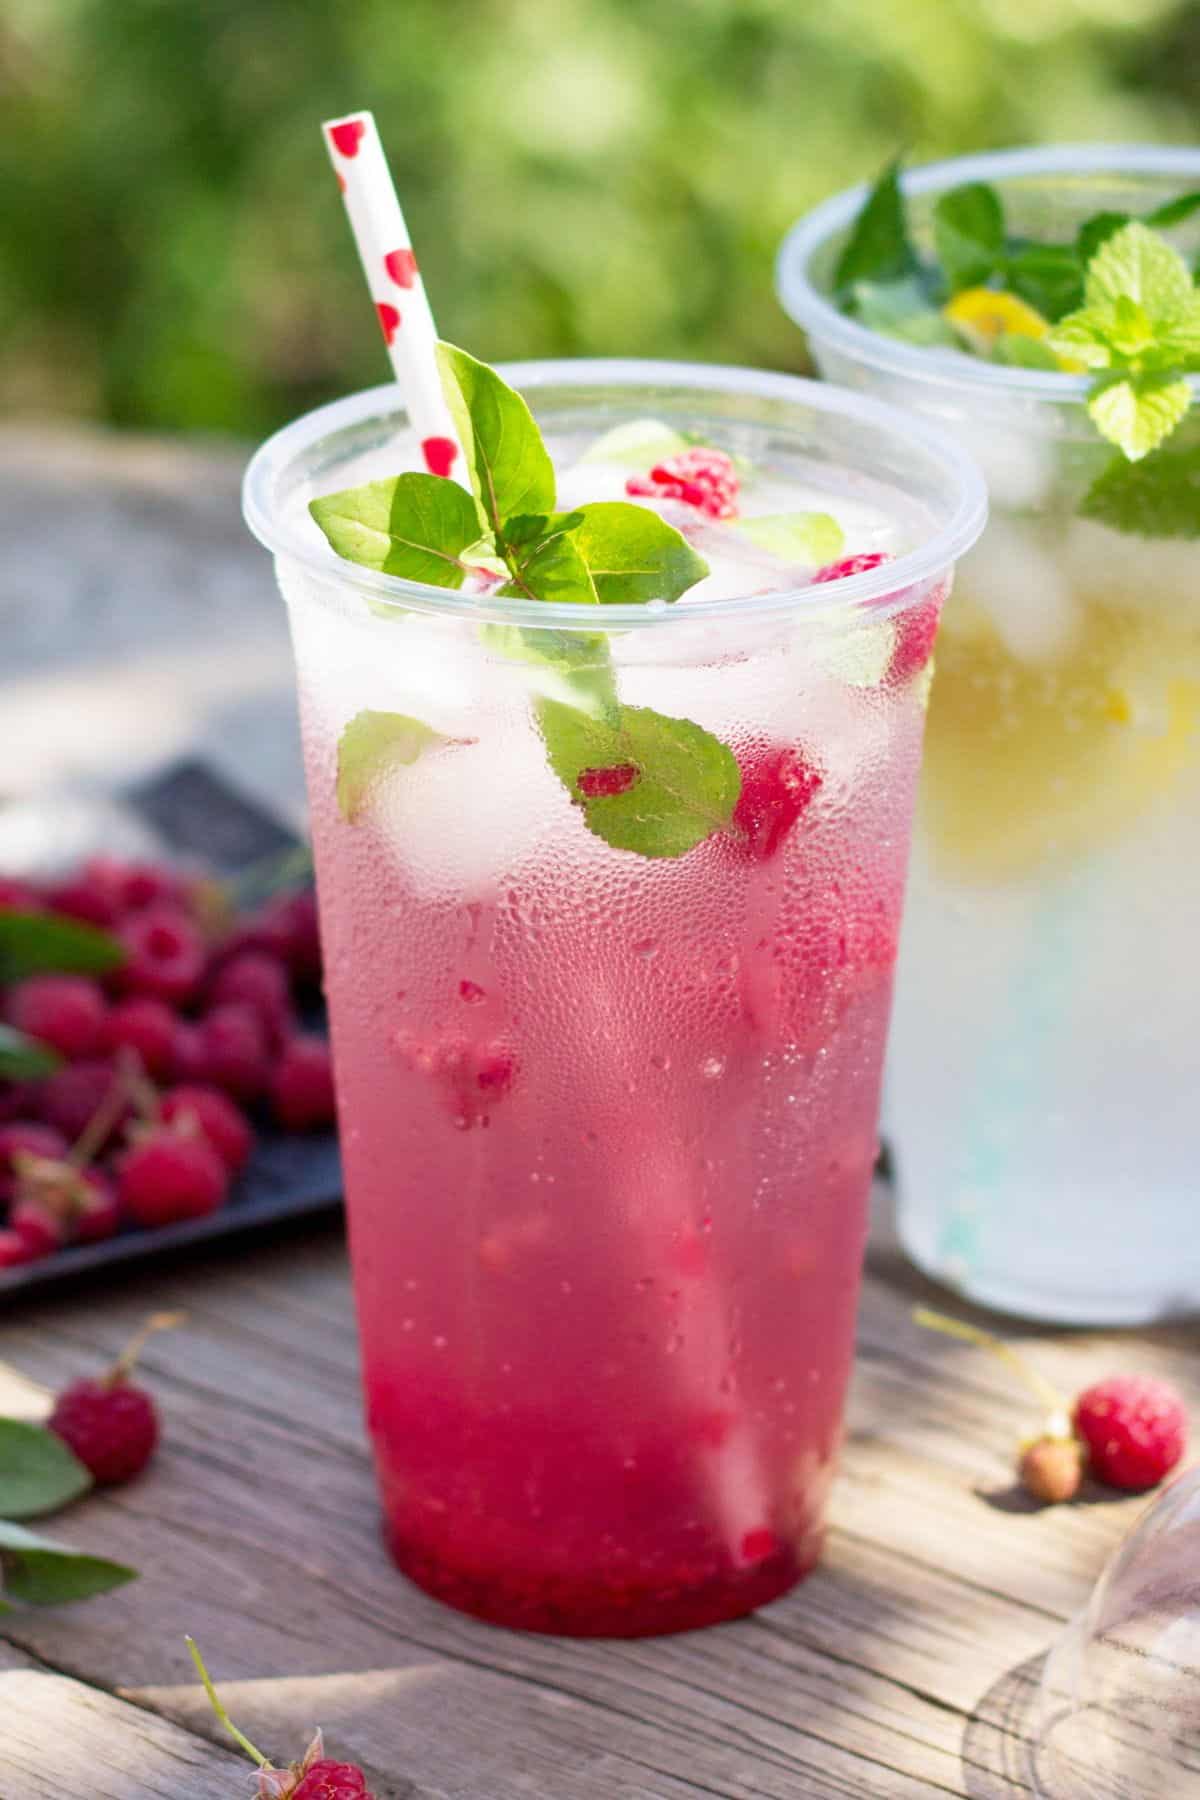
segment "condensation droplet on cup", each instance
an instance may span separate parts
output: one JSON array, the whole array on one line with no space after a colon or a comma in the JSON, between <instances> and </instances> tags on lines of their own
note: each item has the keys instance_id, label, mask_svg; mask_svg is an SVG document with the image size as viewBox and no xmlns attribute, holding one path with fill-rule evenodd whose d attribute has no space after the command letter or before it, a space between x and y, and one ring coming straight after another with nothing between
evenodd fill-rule
<instances>
[{"instance_id":1,"label":"condensation droplet on cup","mask_svg":"<svg viewBox=\"0 0 1200 1800\"><path fill-rule=\"evenodd\" d=\"M700 1074L704 1079L712 1081L720 1079L726 1071L726 1059L718 1055L711 1055L703 1060L700 1066Z\"/></svg>"}]
</instances>

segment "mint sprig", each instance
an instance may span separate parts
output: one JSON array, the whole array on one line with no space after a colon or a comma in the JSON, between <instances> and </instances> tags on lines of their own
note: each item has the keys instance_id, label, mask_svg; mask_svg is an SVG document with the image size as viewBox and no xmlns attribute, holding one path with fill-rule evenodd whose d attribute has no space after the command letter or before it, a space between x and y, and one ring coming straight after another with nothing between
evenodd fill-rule
<instances>
[{"instance_id":1,"label":"mint sprig","mask_svg":"<svg viewBox=\"0 0 1200 1800\"><path fill-rule=\"evenodd\" d=\"M312 501L309 511L338 555L369 567L456 590L479 561L505 572L501 597L592 606L674 601L708 573L708 565L676 529L646 507L610 500L556 511L555 472L527 403L492 370L453 345L437 347L443 386L461 439L472 494L443 478L410 473ZM726 747L695 723L621 705L606 633L486 624L480 628L492 649L528 665L537 691L536 717L551 766L583 811L588 827L612 846L652 857L678 857L730 822L740 789L738 765ZM449 742L430 725L405 715L365 710L346 725L338 746L337 801L344 820L357 825L367 816L379 784L390 772Z\"/></svg>"},{"instance_id":2,"label":"mint sprig","mask_svg":"<svg viewBox=\"0 0 1200 1800\"><path fill-rule=\"evenodd\" d=\"M1181 421L1190 406L1191 392L1185 374L1200 361L1200 298L1186 264L1176 250L1140 221L1132 221L1106 237L1090 259L1085 276L1084 305L1058 322L1047 338L1052 349L1098 372L1087 407L1099 430L1133 462L1157 448Z\"/></svg>"}]
</instances>

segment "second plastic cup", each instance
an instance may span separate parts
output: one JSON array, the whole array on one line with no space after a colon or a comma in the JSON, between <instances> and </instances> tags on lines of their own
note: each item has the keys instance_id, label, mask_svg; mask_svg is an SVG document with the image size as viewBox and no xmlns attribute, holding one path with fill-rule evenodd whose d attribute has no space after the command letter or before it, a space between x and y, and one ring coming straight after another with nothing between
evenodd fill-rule
<instances>
[{"instance_id":1,"label":"second plastic cup","mask_svg":"<svg viewBox=\"0 0 1200 1800\"><path fill-rule=\"evenodd\" d=\"M869 331L837 310L830 297L835 260L864 196L858 189L827 202L794 228L779 257L779 291L826 377L934 417L977 456L990 488L990 528L965 564L939 638L887 1080L884 1126L895 1157L901 1239L920 1266L976 1299L1020 1314L1068 1323L1133 1323L1200 1308L1195 1109L1200 1070L1195 940L1200 901L1200 549L1187 538L1163 535L1152 504L1117 504L1106 486L1130 470L1086 415L1088 377L1002 366L951 351L923 350ZM1069 243L1085 217L1105 209L1140 214L1200 183L1200 152L1097 146L971 157L914 171L904 182L915 238L928 248L935 200L957 184L980 180L997 186L1012 233ZM1198 455L1200 428L1189 422L1169 444L1185 481ZM1171 234L1192 262L1200 243L1195 221Z\"/></svg>"},{"instance_id":2,"label":"second plastic cup","mask_svg":"<svg viewBox=\"0 0 1200 1800\"><path fill-rule=\"evenodd\" d=\"M513 368L561 468L603 430L648 416L728 450L799 494L824 487L906 519L910 553L841 582L738 599L594 608L470 596L374 574L334 560L304 514L307 498L400 466L406 424L391 388L360 395L301 420L264 446L246 478L248 519L275 556L297 658L367 1403L391 1546L403 1571L440 1598L495 1622L556 1632L631 1635L676 1630L739 1615L785 1591L816 1559L841 1426L877 1125L878 1089L923 722L928 645L954 560L982 528L981 481L941 436L867 400L780 376L678 365L582 363ZM535 719L544 700L585 707L589 664L613 670L622 704L698 725L734 752L741 809L681 857L646 857L594 836L552 767ZM338 802L339 747L355 720L414 718L438 737L429 753L398 763L357 820Z\"/></svg>"}]
</instances>

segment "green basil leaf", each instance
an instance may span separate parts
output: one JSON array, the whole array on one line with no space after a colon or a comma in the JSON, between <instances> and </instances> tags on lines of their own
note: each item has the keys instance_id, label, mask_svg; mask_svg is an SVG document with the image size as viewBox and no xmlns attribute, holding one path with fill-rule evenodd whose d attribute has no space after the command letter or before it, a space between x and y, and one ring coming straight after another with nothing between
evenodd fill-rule
<instances>
[{"instance_id":1,"label":"green basil leaf","mask_svg":"<svg viewBox=\"0 0 1200 1800\"><path fill-rule=\"evenodd\" d=\"M112 1589L137 1578L138 1570L78 1551L36 1535L7 1520L0 1520L0 1568L3 1574L3 1592L8 1598L30 1605L55 1605L81 1600Z\"/></svg>"},{"instance_id":2,"label":"green basil leaf","mask_svg":"<svg viewBox=\"0 0 1200 1800\"><path fill-rule=\"evenodd\" d=\"M348 561L405 579L458 590L468 572L463 553L478 542L482 525L476 503L455 481L421 472L408 472L393 478L376 481L313 500L308 509L336 553Z\"/></svg>"},{"instance_id":3,"label":"green basil leaf","mask_svg":"<svg viewBox=\"0 0 1200 1800\"><path fill-rule=\"evenodd\" d=\"M15 1520L30 1518L60 1509L92 1487L92 1475L57 1435L41 1425L10 1419L0 1419L0 1517Z\"/></svg>"},{"instance_id":4,"label":"green basil leaf","mask_svg":"<svg viewBox=\"0 0 1200 1800\"><path fill-rule=\"evenodd\" d=\"M32 974L54 972L102 975L120 966L125 959L124 948L112 934L85 923L47 913L4 912L0 914L0 983L11 983Z\"/></svg>"},{"instance_id":5,"label":"green basil leaf","mask_svg":"<svg viewBox=\"0 0 1200 1800\"><path fill-rule=\"evenodd\" d=\"M444 391L463 447L471 483L491 532L499 536L504 522L517 516L550 514L555 505L555 478L551 460L526 401L492 369L451 344L439 343L437 352Z\"/></svg>"},{"instance_id":6,"label":"green basil leaf","mask_svg":"<svg viewBox=\"0 0 1200 1800\"><path fill-rule=\"evenodd\" d=\"M62 1058L54 1051L37 1040L28 1037L7 1024L0 1023L0 1079L17 1080L36 1080L54 1072L62 1064Z\"/></svg>"},{"instance_id":7,"label":"green basil leaf","mask_svg":"<svg viewBox=\"0 0 1200 1800\"><path fill-rule=\"evenodd\" d=\"M651 509L619 501L589 503L576 509L579 523L572 537L587 567L598 598L602 604L633 604L659 600L672 603L709 573L708 564L677 530Z\"/></svg>"},{"instance_id":8,"label":"green basil leaf","mask_svg":"<svg viewBox=\"0 0 1200 1800\"><path fill-rule=\"evenodd\" d=\"M338 742L337 802L343 818L352 825L360 824L380 781L395 768L414 764L422 754L451 741L421 721L404 715L367 709L357 714L347 723Z\"/></svg>"}]
</instances>

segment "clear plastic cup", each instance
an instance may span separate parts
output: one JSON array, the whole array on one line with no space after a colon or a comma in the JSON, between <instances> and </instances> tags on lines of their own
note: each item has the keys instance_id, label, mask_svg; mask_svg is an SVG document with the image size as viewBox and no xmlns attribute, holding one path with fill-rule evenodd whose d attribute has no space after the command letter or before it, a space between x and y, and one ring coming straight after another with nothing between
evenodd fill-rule
<instances>
[{"instance_id":1,"label":"clear plastic cup","mask_svg":"<svg viewBox=\"0 0 1200 1800\"><path fill-rule=\"evenodd\" d=\"M978 1301L1030 1317L1072 1323L1134 1323L1200 1306L1194 1099L1200 1077L1195 935L1200 893L1200 552L1190 540L1126 534L1080 510L1093 481L1118 458L1086 416L1087 376L996 366L949 350L921 350L871 332L839 312L828 297L836 256L864 195L859 188L827 202L793 228L779 255L779 292L826 378L922 412L950 429L982 466L992 500L989 531L964 564L939 637L888 1066L884 1127L895 1156L900 1237L920 1267ZM1069 241L1082 219L1103 208L1139 213L1200 183L1200 151L1095 145L970 157L914 171L904 183L916 238L928 247L936 197L966 180L996 184L1013 232ZM1191 260L1200 246L1200 222L1169 234ZM1200 445L1200 427L1189 420L1171 450Z\"/></svg>"},{"instance_id":2,"label":"clear plastic cup","mask_svg":"<svg viewBox=\"0 0 1200 1800\"><path fill-rule=\"evenodd\" d=\"M401 1569L443 1600L507 1625L583 1634L635 1635L700 1625L745 1612L789 1588L816 1560L849 1368L887 1015L927 686L920 669L892 673L901 632L935 618L956 559L983 527L980 477L941 434L862 397L772 374L658 363L526 364L505 372L530 402L560 468L606 429L649 416L745 457L783 492L827 488L906 518L910 550L885 567L829 584L667 605L549 605L420 586L335 560L305 514L307 498L401 467L406 423L391 387L353 397L301 419L261 449L246 476L246 517L275 556L297 662L366 1397L390 1544ZM579 677L594 663L613 669L622 703L693 721L734 751L756 828L718 828L679 858L646 858L595 837L551 767L535 719L544 699L581 707ZM371 816L350 824L337 807L338 738L363 710L414 716L441 734L441 747L381 782ZM802 818L785 810L800 766L821 776Z\"/></svg>"},{"instance_id":3,"label":"clear plastic cup","mask_svg":"<svg viewBox=\"0 0 1200 1800\"><path fill-rule=\"evenodd\" d=\"M1200 1471L1192 1471L1177 1480L1145 1510L1104 1571L1084 1612L1073 1622L1046 1660L1032 1724L1035 1790L1042 1800L1195 1800L1200 1794Z\"/></svg>"}]
</instances>

